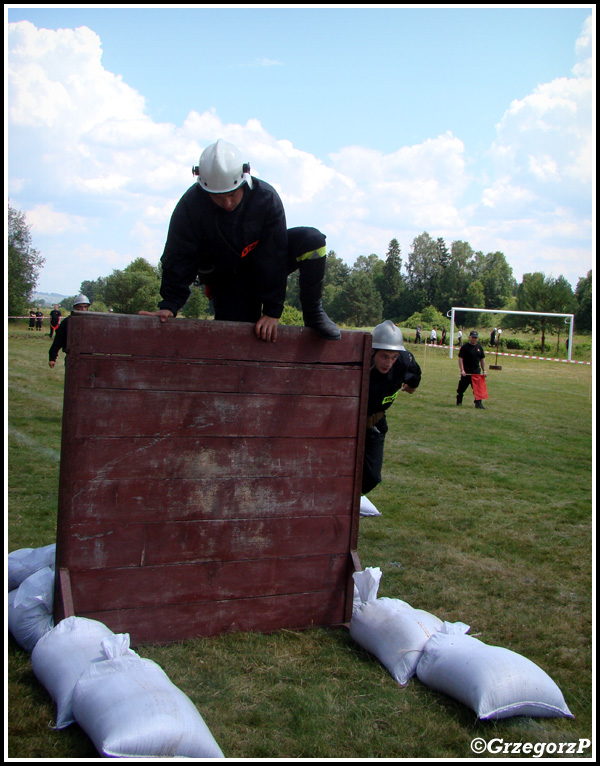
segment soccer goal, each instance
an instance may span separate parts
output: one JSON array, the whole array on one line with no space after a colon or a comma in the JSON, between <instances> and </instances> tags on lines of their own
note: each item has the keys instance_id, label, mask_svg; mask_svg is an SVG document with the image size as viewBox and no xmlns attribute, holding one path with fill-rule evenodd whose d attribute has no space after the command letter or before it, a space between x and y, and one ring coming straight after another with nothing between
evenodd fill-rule
<instances>
[{"instance_id":1,"label":"soccer goal","mask_svg":"<svg viewBox=\"0 0 600 766\"><path fill-rule=\"evenodd\" d=\"M565 323L569 322L568 361L571 361L572 348L573 342L574 318L574 314L545 313L543 312L530 312L507 310L493 310L485 308L452 307L447 314L451 321L450 328L450 347L449 358L453 358L454 343L453 342L454 336L455 312L458 311L494 314L516 314L525 315L544 316L556 318L565 318Z\"/></svg>"}]
</instances>

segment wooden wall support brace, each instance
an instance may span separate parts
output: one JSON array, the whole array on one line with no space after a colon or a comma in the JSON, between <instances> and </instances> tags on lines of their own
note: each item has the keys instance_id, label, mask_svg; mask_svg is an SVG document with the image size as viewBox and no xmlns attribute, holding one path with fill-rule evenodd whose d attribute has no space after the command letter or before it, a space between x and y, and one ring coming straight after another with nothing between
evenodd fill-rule
<instances>
[{"instance_id":1,"label":"wooden wall support brace","mask_svg":"<svg viewBox=\"0 0 600 766\"><path fill-rule=\"evenodd\" d=\"M75 615L69 570L66 568L58 568L55 580L55 624L66 617L70 617Z\"/></svg>"}]
</instances>

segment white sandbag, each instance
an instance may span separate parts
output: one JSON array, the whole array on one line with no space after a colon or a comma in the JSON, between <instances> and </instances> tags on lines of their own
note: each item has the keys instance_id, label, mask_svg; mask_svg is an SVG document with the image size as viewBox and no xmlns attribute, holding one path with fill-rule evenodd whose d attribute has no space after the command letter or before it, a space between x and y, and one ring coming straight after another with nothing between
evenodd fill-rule
<instances>
[{"instance_id":1,"label":"white sandbag","mask_svg":"<svg viewBox=\"0 0 600 766\"><path fill-rule=\"evenodd\" d=\"M360 516L380 516L381 514L371 501L365 496L361 496L360 505L360 511L359 509Z\"/></svg>"},{"instance_id":2,"label":"white sandbag","mask_svg":"<svg viewBox=\"0 0 600 766\"><path fill-rule=\"evenodd\" d=\"M72 705L75 719L90 738L101 755L111 757L167 757L222 758L223 754L195 706L187 696L172 683L162 669L151 660L137 657L125 656L90 664L80 677L73 692Z\"/></svg>"},{"instance_id":3,"label":"white sandbag","mask_svg":"<svg viewBox=\"0 0 600 766\"><path fill-rule=\"evenodd\" d=\"M64 619L50 631L40 638L33 650L31 659L33 672L55 702L57 709L55 729L63 729L74 722L71 700L74 687L81 674L91 662L105 661L107 657L102 645L102 640L115 634L101 622L81 617L73 616ZM129 637L127 634L127 648L123 653L129 649Z\"/></svg>"},{"instance_id":4,"label":"white sandbag","mask_svg":"<svg viewBox=\"0 0 600 766\"><path fill-rule=\"evenodd\" d=\"M516 716L543 717L573 717L558 686L539 666L521 655L505 648L488 645L471 636L436 633L427 643L417 668L417 676L424 684L461 702L475 711L480 719L498 719Z\"/></svg>"},{"instance_id":5,"label":"white sandbag","mask_svg":"<svg viewBox=\"0 0 600 766\"><path fill-rule=\"evenodd\" d=\"M27 548L19 549L8 554L8 591L18 588L21 583L30 576L41 569L47 566L54 570L56 548L56 544L50 544L50 545L38 548Z\"/></svg>"},{"instance_id":6,"label":"white sandbag","mask_svg":"<svg viewBox=\"0 0 600 766\"><path fill-rule=\"evenodd\" d=\"M24 572L22 561L30 553L35 549L31 548L22 548L9 553L7 558L8 564L8 591L10 592L16 589L21 583L31 572L26 575L22 573Z\"/></svg>"},{"instance_id":7,"label":"white sandbag","mask_svg":"<svg viewBox=\"0 0 600 766\"><path fill-rule=\"evenodd\" d=\"M432 635L445 627L443 621L426 611L415 609L405 602L397 599L379 598L374 600L370 600L354 611L349 626L350 634L356 642L379 659L399 684L405 685L415 673L422 651ZM461 625L463 630L469 628Z\"/></svg>"},{"instance_id":8,"label":"white sandbag","mask_svg":"<svg viewBox=\"0 0 600 766\"><path fill-rule=\"evenodd\" d=\"M353 578L355 589L355 603L357 596L360 605L376 599L382 574L380 567L368 567L363 570L353 574Z\"/></svg>"},{"instance_id":9,"label":"white sandbag","mask_svg":"<svg viewBox=\"0 0 600 766\"><path fill-rule=\"evenodd\" d=\"M19 587L10 594L8 609L8 626L9 630L19 645L27 651L31 653L38 640L53 627L54 571L48 566L36 572L23 581Z\"/></svg>"}]
</instances>

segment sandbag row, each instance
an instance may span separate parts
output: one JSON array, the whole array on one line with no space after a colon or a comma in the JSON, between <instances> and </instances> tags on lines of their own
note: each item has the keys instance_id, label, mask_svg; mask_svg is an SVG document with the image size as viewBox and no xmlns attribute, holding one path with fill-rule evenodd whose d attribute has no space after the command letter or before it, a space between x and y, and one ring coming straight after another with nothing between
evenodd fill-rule
<instances>
[{"instance_id":1,"label":"sandbag row","mask_svg":"<svg viewBox=\"0 0 600 766\"><path fill-rule=\"evenodd\" d=\"M76 721L91 739L100 754L107 757L154 757L224 758L223 754L193 702L173 684L157 663L141 657L129 648L129 634L115 634L101 622L77 616L65 618L54 627L53 620L54 570L47 565L24 578L8 595L8 627L15 640L31 654L33 672L55 702L57 712L55 728L62 729Z\"/></svg>"},{"instance_id":2,"label":"sandbag row","mask_svg":"<svg viewBox=\"0 0 600 766\"><path fill-rule=\"evenodd\" d=\"M107 757L159 757L224 758L223 754L202 717L190 699L172 683L160 666L152 660L141 657L129 648L129 634L113 634L103 623L78 617L68 617L38 641L32 655L32 664L35 675L57 703L57 728L65 727L75 720L91 739L99 753Z\"/></svg>"},{"instance_id":3,"label":"sandbag row","mask_svg":"<svg viewBox=\"0 0 600 766\"><path fill-rule=\"evenodd\" d=\"M20 646L30 653L43 635L54 627L53 615L54 583L55 576L54 571L50 566L45 566L24 579L19 586L8 593L8 629Z\"/></svg>"},{"instance_id":4,"label":"sandbag row","mask_svg":"<svg viewBox=\"0 0 600 766\"><path fill-rule=\"evenodd\" d=\"M24 548L13 551L8 554L8 593L18 588L22 582L33 574L46 567L54 569L55 564L56 544L52 544L38 548Z\"/></svg>"},{"instance_id":5,"label":"sandbag row","mask_svg":"<svg viewBox=\"0 0 600 766\"><path fill-rule=\"evenodd\" d=\"M403 600L377 597L382 571L376 566L354 574L355 593L349 633L357 643L378 658L399 684L406 685L415 674L422 683L459 701L472 709L481 720L508 718L512 716L547 717L573 717L559 688L546 672L530 660L508 649L489 645L468 634L469 626L461 622L453 623L445 622L425 611L414 608Z\"/></svg>"}]
</instances>

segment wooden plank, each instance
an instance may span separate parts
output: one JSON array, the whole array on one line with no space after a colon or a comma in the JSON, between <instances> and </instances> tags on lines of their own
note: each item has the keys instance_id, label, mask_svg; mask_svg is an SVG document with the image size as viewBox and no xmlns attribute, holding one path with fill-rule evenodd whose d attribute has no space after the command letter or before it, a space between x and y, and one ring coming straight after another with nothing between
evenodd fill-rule
<instances>
[{"instance_id":1,"label":"wooden plank","mask_svg":"<svg viewBox=\"0 0 600 766\"><path fill-rule=\"evenodd\" d=\"M78 569L149 566L207 561L231 561L249 559L287 557L294 555L304 555L347 552L350 538L350 516L332 517L296 517L281 519L242 519L231 521L216 520L206 521L174 521L169 519L161 523L121 523L116 518L111 526L89 522L71 525L69 532L74 544L70 545L69 566L71 578Z\"/></svg>"},{"instance_id":2,"label":"wooden plank","mask_svg":"<svg viewBox=\"0 0 600 766\"><path fill-rule=\"evenodd\" d=\"M301 477L307 482L319 477L354 475L357 444L355 439L333 439L239 438L181 437L175 440L163 435L152 438L97 439L90 433L87 438L73 442L72 455L69 462L73 470L64 474L62 484L65 491L69 492L74 477L83 482L125 479L219 479L229 476L242 478Z\"/></svg>"},{"instance_id":3,"label":"wooden plank","mask_svg":"<svg viewBox=\"0 0 600 766\"><path fill-rule=\"evenodd\" d=\"M134 357L119 357L94 354L81 357L77 386L98 389L149 390L164 391L168 390L202 392L304 395L335 397L360 396L363 369L357 365L302 365L302 374L298 375L298 365L272 363L266 370L263 362L239 362L232 364L230 360L209 361L205 360L149 359Z\"/></svg>"},{"instance_id":4,"label":"wooden plank","mask_svg":"<svg viewBox=\"0 0 600 766\"><path fill-rule=\"evenodd\" d=\"M347 554L328 554L301 557L247 560L231 562L208 562L189 564L86 570L74 573L73 584L73 603L85 605L85 610L98 612L122 609L154 607L158 602L165 605L194 603L206 607L208 602L230 599L245 599L266 596L323 591L327 587L343 594L347 577Z\"/></svg>"},{"instance_id":5,"label":"wooden plank","mask_svg":"<svg viewBox=\"0 0 600 766\"><path fill-rule=\"evenodd\" d=\"M326 589L320 592L278 595L259 598L215 601L200 609L196 604L164 605L143 609L125 609L98 612L90 611L79 612L80 616L101 621L116 633L129 632L133 647L146 642L158 644L202 636L212 636L228 632L249 631L271 632L282 629L302 629L313 626L328 626L339 625L344 622L344 601L339 592Z\"/></svg>"},{"instance_id":6,"label":"wooden plank","mask_svg":"<svg viewBox=\"0 0 600 766\"><path fill-rule=\"evenodd\" d=\"M89 349L89 353L164 359L185 359L255 361L264 363L291 362L295 364L335 364L362 363L365 333L342 331L341 339L335 342L322 340L315 331L306 328L279 326L277 343L267 343L255 337L253 324L246 323L197 320L178 318L161 323L158 318L132 315L105 314L90 312L75 312L69 322L68 349L75 348L84 353Z\"/></svg>"},{"instance_id":7,"label":"wooden plank","mask_svg":"<svg viewBox=\"0 0 600 766\"><path fill-rule=\"evenodd\" d=\"M112 521L116 516L122 523L163 521L167 515L171 520L258 518L297 515L336 515L348 513L348 497L353 495L354 475L313 477L308 489L305 477L245 478L229 477L223 478L170 480L163 478L120 478L113 480L72 481L69 514L70 518L80 523Z\"/></svg>"},{"instance_id":8,"label":"wooden plank","mask_svg":"<svg viewBox=\"0 0 600 766\"><path fill-rule=\"evenodd\" d=\"M63 619L75 615L75 611L69 570L63 567L56 568L53 614L56 624Z\"/></svg>"},{"instance_id":9,"label":"wooden plank","mask_svg":"<svg viewBox=\"0 0 600 766\"><path fill-rule=\"evenodd\" d=\"M184 398L179 392L163 391L123 391L89 390L79 393L80 408L78 416L75 438L86 438L90 433L97 437L154 437L171 438L208 434L214 437L228 436L269 438L284 435L303 439L318 438L323 434L333 438L351 438L356 432L358 424L358 411L355 399L307 396L226 394L187 392ZM114 417L118 407L118 418Z\"/></svg>"},{"instance_id":10,"label":"wooden plank","mask_svg":"<svg viewBox=\"0 0 600 766\"><path fill-rule=\"evenodd\" d=\"M356 449L354 457L355 475L355 485L351 515L352 521L352 527L350 543L350 550L353 556L356 554L354 564L358 563L358 556L356 552L358 541L358 536L360 513L360 503L362 492L362 481L366 425L370 380L370 372L372 360L372 345L371 334L366 334L364 338L362 365L362 377L358 418ZM347 619L350 620L353 595L353 580L349 578L348 586Z\"/></svg>"}]
</instances>

